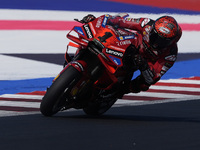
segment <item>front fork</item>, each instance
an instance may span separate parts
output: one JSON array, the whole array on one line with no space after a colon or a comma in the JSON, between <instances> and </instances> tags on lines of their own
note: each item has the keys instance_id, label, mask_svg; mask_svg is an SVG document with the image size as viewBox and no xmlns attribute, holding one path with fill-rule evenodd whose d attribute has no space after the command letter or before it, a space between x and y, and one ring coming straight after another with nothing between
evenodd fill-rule
<instances>
[{"instance_id":1,"label":"front fork","mask_svg":"<svg viewBox=\"0 0 200 150\"><path fill-rule=\"evenodd\" d=\"M76 108L82 108L86 105L88 101L92 96L94 88L94 84L96 80L97 81L101 75L103 71L103 66L97 57L97 56L90 52L88 53L87 54L86 51L84 53L76 54L78 55L74 57L73 61L69 62L65 68L69 67L67 66L72 66L76 69L82 74L81 77L77 83L73 86L70 92L70 94L73 100L76 104Z\"/></svg>"}]
</instances>

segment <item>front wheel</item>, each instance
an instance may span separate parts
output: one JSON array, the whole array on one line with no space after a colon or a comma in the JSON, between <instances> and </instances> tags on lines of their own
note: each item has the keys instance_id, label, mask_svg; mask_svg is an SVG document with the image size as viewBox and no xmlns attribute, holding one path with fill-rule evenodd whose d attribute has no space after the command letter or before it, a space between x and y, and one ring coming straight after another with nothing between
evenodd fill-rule
<instances>
[{"instance_id":1,"label":"front wheel","mask_svg":"<svg viewBox=\"0 0 200 150\"><path fill-rule=\"evenodd\" d=\"M41 104L40 105L40 109L41 113L45 116L51 116L55 114L63 108L66 100L66 92L69 91L69 87L70 87L78 81L81 75L81 73L73 67L71 66L70 66L64 70L61 74L53 83L47 91L45 95L42 100Z\"/></svg>"}]
</instances>

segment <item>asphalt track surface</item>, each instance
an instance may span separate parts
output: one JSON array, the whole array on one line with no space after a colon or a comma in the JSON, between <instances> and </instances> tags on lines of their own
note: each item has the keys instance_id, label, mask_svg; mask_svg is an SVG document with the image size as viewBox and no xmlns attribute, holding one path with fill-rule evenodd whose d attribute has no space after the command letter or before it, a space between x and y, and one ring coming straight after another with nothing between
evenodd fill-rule
<instances>
[{"instance_id":1,"label":"asphalt track surface","mask_svg":"<svg viewBox=\"0 0 200 150\"><path fill-rule=\"evenodd\" d=\"M81 149L88 150L200 150L200 100L191 100L191 101L177 102L159 104L138 106L116 107L111 108L107 113L99 117L86 116L81 110L77 111L67 111L59 113L52 117L45 117L40 114L15 116L11 117L0 117L0 150L39 150L43 149L48 150L62 149L77 150Z\"/></svg>"},{"instance_id":2,"label":"asphalt track surface","mask_svg":"<svg viewBox=\"0 0 200 150\"><path fill-rule=\"evenodd\" d=\"M48 150L62 149L77 150L81 149L88 150L200 150L200 99L198 100L192 100L186 101L157 104L134 106L129 106L113 107L105 114L99 117L86 116L81 110L69 111L62 112L52 117L44 117L38 111L36 114L5 117L0 117L0 150L39 150L43 149ZM32 56L27 54L8 54L18 57L37 60L57 64L62 64L63 60L63 54L51 55L33 54ZM190 60L200 56L192 54L180 54L177 61Z\"/></svg>"}]
</instances>

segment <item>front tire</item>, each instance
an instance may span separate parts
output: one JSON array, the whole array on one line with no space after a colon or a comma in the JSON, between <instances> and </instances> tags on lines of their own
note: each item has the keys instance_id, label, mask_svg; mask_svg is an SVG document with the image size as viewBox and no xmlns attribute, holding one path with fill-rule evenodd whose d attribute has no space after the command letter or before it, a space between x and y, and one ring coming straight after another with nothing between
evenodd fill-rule
<instances>
[{"instance_id":1,"label":"front tire","mask_svg":"<svg viewBox=\"0 0 200 150\"><path fill-rule=\"evenodd\" d=\"M45 95L42 100L41 104L40 105L40 109L41 113L45 116L51 116L55 114L59 111L61 110L61 106L58 106L58 104L64 102L66 97L62 96L65 94L66 90L66 89L70 87L73 82L73 84L80 78L81 74L81 73L73 67L71 66L70 66L64 70L61 74L53 83L47 91Z\"/></svg>"}]
</instances>

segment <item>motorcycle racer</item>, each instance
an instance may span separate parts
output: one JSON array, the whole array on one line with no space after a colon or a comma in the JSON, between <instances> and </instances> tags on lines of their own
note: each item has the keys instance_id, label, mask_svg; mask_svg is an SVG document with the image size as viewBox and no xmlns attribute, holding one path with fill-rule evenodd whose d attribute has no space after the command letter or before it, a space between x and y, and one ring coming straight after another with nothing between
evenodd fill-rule
<instances>
[{"instance_id":1,"label":"motorcycle racer","mask_svg":"<svg viewBox=\"0 0 200 150\"><path fill-rule=\"evenodd\" d=\"M117 28L122 28L132 30L134 30L138 32L142 35L142 39L141 44L138 48L133 47L133 49L138 49L139 53L131 56L131 60L126 60L128 65L128 66L137 64L141 73L136 79L131 80L127 88L125 93L130 93L128 92L137 93L143 91L147 91L151 85L155 84L173 65L176 60L178 51L177 43L181 37L182 31L180 27L174 18L170 16L163 16L157 19L158 20L153 20L149 18L128 18L128 14L122 13L115 16L110 16L108 20L108 24L113 26ZM97 18L91 14L90 14L81 19L82 23L87 23Z\"/></svg>"}]
</instances>

